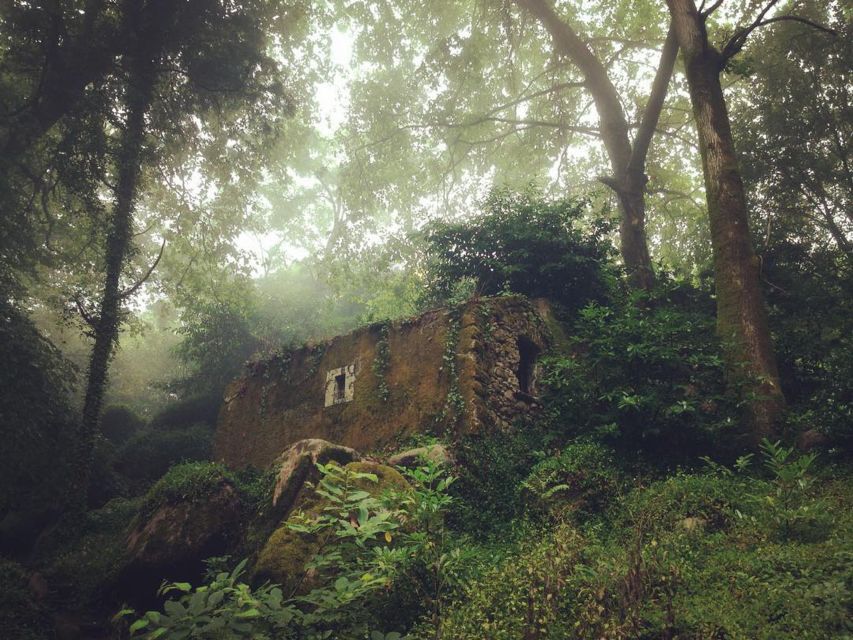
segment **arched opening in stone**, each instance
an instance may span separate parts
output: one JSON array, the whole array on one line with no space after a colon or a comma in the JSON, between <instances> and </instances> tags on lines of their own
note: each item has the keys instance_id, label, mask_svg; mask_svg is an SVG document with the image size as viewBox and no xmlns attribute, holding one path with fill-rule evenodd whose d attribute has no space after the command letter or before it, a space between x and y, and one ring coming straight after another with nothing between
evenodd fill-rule
<instances>
[{"instance_id":1,"label":"arched opening in stone","mask_svg":"<svg viewBox=\"0 0 853 640\"><path fill-rule=\"evenodd\" d=\"M516 373L518 379L520 392L535 397L535 382L536 363L540 349L534 342L525 336L520 336L517 341L519 356L518 366Z\"/></svg>"}]
</instances>

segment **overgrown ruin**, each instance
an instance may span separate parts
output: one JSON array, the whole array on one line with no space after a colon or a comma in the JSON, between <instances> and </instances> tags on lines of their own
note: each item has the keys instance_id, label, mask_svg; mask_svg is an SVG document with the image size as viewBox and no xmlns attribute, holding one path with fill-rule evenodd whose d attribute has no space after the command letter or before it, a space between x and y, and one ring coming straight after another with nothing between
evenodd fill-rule
<instances>
[{"instance_id":1,"label":"overgrown ruin","mask_svg":"<svg viewBox=\"0 0 853 640\"><path fill-rule=\"evenodd\" d=\"M550 344L548 303L514 296L476 299L456 308L434 310L410 319L367 326L324 343L284 352L249 366L246 375L228 386L220 413L214 446L215 458L232 467L268 467L287 446L305 438L320 438L365 452L376 451L415 433L460 435L489 429L508 429L515 420L536 413L540 407L537 397L537 358Z\"/></svg>"}]
</instances>

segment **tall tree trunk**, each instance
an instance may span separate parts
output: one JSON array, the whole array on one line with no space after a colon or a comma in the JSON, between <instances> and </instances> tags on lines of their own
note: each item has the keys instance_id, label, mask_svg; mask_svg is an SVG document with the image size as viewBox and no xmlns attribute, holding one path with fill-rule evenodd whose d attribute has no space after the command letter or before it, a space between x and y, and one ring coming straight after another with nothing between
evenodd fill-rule
<instances>
[{"instance_id":1,"label":"tall tree trunk","mask_svg":"<svg viewBox=\"0 0 853 640\"><path fill-rule=\"evenodd\" d=\"M745 193L737 161L726 104L720 80L724 57L708 41L704 18L697 10L693 0L667 0L683 57L702 159L712 243L717 301L717 328L726 348L730 377L745 393L751 416L751 437L754 443L775 433L784 407L775 354L773 349L765 303L759 282L759 264L751 242Z\"/></svg>"},{"instance_id":2,"label":"tall tree trunk","mask_svg":"<svg viewBox=\"0 0 853 640\"><path fill-rule=\"evenodd\" d=\"M145 118L151 104L156 76L156 58L149 54L134 60L127 83L125 102L126 120L117 160L117 179L114 205L106 242L104 284L99 311L94 324L94 343L90 358L82 419L78 436L75 480L71 499L85 505L107 376L108 367L119 332L122 310L121 273L132 250L133 218L141 172L143 148L146 129Z\"/></svg>"},{"instance_id":3,"label":"tall tree trunk","mask_svg":"<svg viewBox=\"0 0 853 640\"><path fill-rule=\"evenodd\" d=\"M584 76L586 87L593 99L599 116L600 132L611 166L612 176L600 179L616 193L620 211L620 250L632 287L649 290L654 284L654 272L648 248L645 226L645 164L651 140L658 121L677 54L677 44L671 29L663 49L659 65L640 128L632 145L630 137L630 128L617 92L604 65L569 24L563 21L548 0L515 0L518 5L535 16L551 35L557 52L570 58Z\"/></svg>"}]
</instances>

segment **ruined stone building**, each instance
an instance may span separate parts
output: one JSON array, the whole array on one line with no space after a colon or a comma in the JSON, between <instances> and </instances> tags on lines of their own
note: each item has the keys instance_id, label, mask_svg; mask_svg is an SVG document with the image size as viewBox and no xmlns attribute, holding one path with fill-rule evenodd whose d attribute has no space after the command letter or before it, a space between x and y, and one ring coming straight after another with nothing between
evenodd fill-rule
<instances>
[{"instance_id":1,"label":"ruined stone building","mask_svg":"<svg viewBox=\"0 0 853 640\"><path fill-rule=\"evenodd\" d=\"M251 365L244 376L227 387L213 447L216 458L233 467L267 467L289 445L304 438L319 438L367 452L379 450L417 432L456 435L486 429L506 429L517 419L537 412L537 358L549 344L550 309L544 301L532 302L519 296L475 299L458 308L434 310L412 319L367 326L319 345L302 347Z\"/></svg>"}]
</instances>

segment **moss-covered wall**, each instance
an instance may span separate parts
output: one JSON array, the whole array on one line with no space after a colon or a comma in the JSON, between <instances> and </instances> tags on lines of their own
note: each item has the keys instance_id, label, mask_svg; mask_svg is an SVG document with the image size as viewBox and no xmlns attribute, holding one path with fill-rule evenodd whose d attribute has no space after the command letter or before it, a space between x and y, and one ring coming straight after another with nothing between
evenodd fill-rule
<instances>
[{"instance_id":1,"label":"moss-covered wall","mask_svg":"<svg viewBox=\"0 0 853 640\"><path fill-rule=\"evenodd\" d=\"M516 398L518 358L517 336L523 334L542 348L547 342L547 329L532 305L522 297L483 298L458 308L435 310L410 320L369 326L319 345L295 350L252 365L245 376L229 385L220 413L214 448L215 458L233 467L251 466L266 467L289 445L304 438L320 438L365 451L378 449L415 432L460 433L490 426L505 427L516 414L537 409L535 403ZM353 364L352 400L327 405L328 372Z\"/></svg>"}]
</instances>

